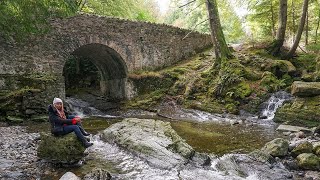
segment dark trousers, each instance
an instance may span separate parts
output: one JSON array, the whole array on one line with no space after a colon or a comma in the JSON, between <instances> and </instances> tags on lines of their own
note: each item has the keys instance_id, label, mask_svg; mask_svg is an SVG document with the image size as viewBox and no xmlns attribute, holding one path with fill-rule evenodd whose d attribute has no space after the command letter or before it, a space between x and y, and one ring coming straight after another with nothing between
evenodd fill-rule
<instances>
[{"instance_id":1,"label":"dark trousers","mask_svg":"<svg viewBox=\"0 0 320 180\"><path fill-rule=\"evenodd\" d=\"M81 127L80 127L77 125L68 125L63 127L63 131L60 133L58 134L63 135L68 134L72 132L74 132L79 140L83 143L87 142L86 141L86 140L83 134L82 133Z\"/></svg>"}]
</instances>

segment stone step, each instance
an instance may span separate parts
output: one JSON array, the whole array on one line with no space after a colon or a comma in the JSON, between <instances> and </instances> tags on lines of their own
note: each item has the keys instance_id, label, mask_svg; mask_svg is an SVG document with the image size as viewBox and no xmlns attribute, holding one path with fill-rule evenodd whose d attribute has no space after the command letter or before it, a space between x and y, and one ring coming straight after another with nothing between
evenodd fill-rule
<instances>
[{"instance_id":1,"label":"stone step","mask_svg":"<svg viewBox=\"0 0 320 180\"><path fill-rule=\"evenodd\" d=\"M276 130L279 131L284 131L297 132L301 131L306 132L312 132L312 130L304 127L294 126L281 124Z\"/></svg>"},{"instance_id":2,"label":"stone step","mask_svg":"<svg viewBox=\"0 0 320 180\"><path fill-rule=\"evenodd\" d=\"M320 95L320 82L309 82L295 81L292 85L292 87L291 94L295 96L304 97L310 97Z\"/></svg>"}]
</instances>

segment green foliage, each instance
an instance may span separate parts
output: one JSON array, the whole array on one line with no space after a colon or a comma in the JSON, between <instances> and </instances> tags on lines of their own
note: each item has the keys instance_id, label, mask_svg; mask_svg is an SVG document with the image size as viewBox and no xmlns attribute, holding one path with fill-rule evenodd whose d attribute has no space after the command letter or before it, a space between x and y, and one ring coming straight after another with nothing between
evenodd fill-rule
<instances>
[{"instance_id":1,"label":"green foliage","mask_svg":"<svg viewBox=\"0 0 320 180\"><path fill-rule=\"evenodd\" d=\"M263 75L263 77L260 83L268 92L274 92L278 91L286 86L286 79L278 79L273 73L266 71Z\"/></svg>"},{"instance_id":2,"label":"green foliage","mask_svg":"<svg viewBox=\"0 0 320 180\"><path fill-rule=\"evenodd\" d=\"M158 11L155 1L137 0L4 0L0 2L0 34L11 40L22 41L33 35L44 34L50 30L49 21L52 18L62 18L72 16L79 12L91 13L99 15L113 16L136 20L151 21L157 21Z\"/></svg>"},{"instance_id":3,"label":"green foliage","mask_svg":"<svg viewBox=\"0 0 320 180\"><path fill-rule=\"evenodd\" d=\"M12 39L20 41L25 39L27 36L40 34L45 33L49 30L48 24L47 23L50 18L57 17L64 17L72 15L77 11L79 6L79 2L75 0L18 0L4 0L0 2L0 33L6 37Z\"/></svg>"},{"instance_id":4,"label":"green foliage","mask_svg":"<svg viewBox=\"0 0 320 180\"><path fill-rule=\"evenodd\" d=\"M159 17L159 10L157 5L155 1L153 0L149 1L145 0L88 0L86 5L85 6L82 10L84 12L94 14L107 16L111 16L123 18L135 20L156 22L158 15Z\"/></svg>"},{"instance_id":5,"label":"green foliage","mask_svg":"<svg viewBox=\"0 0 320 180\"><path fill-rule=\"evenodd\" d=\"M197 31L204 33L210 33L209 22L207 21L208 17L207 13L208 13L206 5L204 0L199 0L194 3L189 4L188 6L184 6L182 9L178 7L186 2L185 1L179 0L172 0L170 6L173 7L164 18L165 23L169 24L183 28L190 29L194 29ZM218 5L220 17L221 22L225 37L227 42L238 42L242 40L244 33L241 22L239 18L235 13L232 6L230 5L229 1L218 0Z\"/></svg>"}]
</instances>

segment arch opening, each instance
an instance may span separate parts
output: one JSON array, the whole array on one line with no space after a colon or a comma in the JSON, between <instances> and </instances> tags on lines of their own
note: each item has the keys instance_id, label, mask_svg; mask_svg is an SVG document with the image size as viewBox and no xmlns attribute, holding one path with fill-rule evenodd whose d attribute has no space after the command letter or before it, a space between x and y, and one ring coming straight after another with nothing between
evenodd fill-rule
<instances>
[{"instance_id":1,"label":"arch opening","mask_svg":"<svg viewBox=\"0 0 320 180\"><path fill-rule=\"evenodd\" d=\"M125 89L127 78L127 67L124 61L120 55L113 49L105 45L99 44L88 44L80 47L73 51L70 55L64 66L63 73L65 80L65 84L66 96L82 96L79 98L86 100L88 95L96 97L101 99L101 98L105 101L116 101L126 99L126 93Z\"/></svg>"}]
</instances>

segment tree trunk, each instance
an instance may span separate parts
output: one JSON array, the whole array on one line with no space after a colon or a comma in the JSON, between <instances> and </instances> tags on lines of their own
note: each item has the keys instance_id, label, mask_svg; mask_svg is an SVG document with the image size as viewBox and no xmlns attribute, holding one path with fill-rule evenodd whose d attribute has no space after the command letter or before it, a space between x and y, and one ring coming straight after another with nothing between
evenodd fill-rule
<instances>
[{"instance_id":1,"label":"tree trunk","mask_svg":"<svg viewBox=\"0 0 320 180\"><path fill-rule=\"evenodd\" d=\"M309 18L309 14L307 10L306 15L306 23L305 34L306 32L305 37L305 45L308 45L308 36L309 24L308 22Z\"/></svg>"},{"instance_id":2,"label":"tree trunk","mask_svg":"<svg viewBox=\"0 0 320 180\"><path fill-rule=\"evenodd\" d=\"M208 11L209 21L209 23L211 31L211 35L215 51L216 59L215 67L216 66L220 66L222 60L228 59L233 57L233 56L227 45L222 29L220 21L218 9L217 5L216 0L207 0L206 3Z\"/></svg>"},{"instance_id":3,"label":"tree trunk","mask_svg":"<svg viewBox=\"0 0 320 180\"><path fill-rule=\"evenodd\" d=\"M271 13L272 27L272 37L274 40L276 32L275 29L274 12L272 0L270 0L270 7Z\"/></svg>"},{"instance_id":4,"label":"tree trunk","mask_svg":"<svg viewBox=\"0 0 320 180\"><path fill-rule=\"evenodd\" d=\"M292 34L292 45L294 41L295 29L295 13L294 0L292 0L292 29L293 33Z\"/></svg>"},{"instance_id":5,"label":"tree trunk","mask_svg":"<svg viewBox=\"0 0 320 180\"><path fill-rule=\"evenodd\" d=\"M283 45L285 39L285 35L287 20L287 0L280 0L280 5L279 3L280 8L279 13L279 25L276 36L276 40L274 40L271 44L268 49L268 52L274 56L278 56L280 54L280 50Z\"/></svg>"},{"instance_id":6,"label":"tree trunk","mask_svg":"<svg viewBox=\"0 0 320 180\"><path fill-rule=\"evenodd\" d=\"M294 42L292 46L287 55L287 58L291 58L295 52L299 44L304 27L306 18L306 16L308 8L308 4L309 0L304 0L303 9L302 16L301 14L300 22L297 34L296 35L295 41Z\"/></svg>"},{"instance_id":7,"label":"tree trunk","mask_svg":"<svg viewBox=\"0 0 320 180\"><path fill-rule=\"evenodd\" d=\"M320 22L320 16L319 16L316 29L315 36L315 44L317 44L318 33Z\"/></svg>"}]
</instances>

